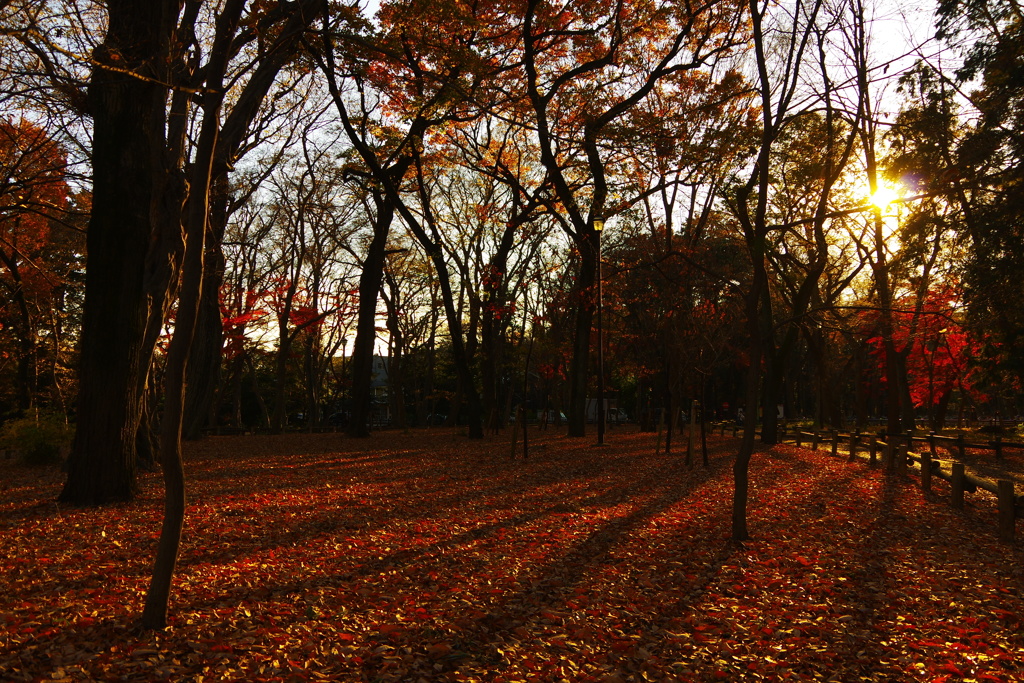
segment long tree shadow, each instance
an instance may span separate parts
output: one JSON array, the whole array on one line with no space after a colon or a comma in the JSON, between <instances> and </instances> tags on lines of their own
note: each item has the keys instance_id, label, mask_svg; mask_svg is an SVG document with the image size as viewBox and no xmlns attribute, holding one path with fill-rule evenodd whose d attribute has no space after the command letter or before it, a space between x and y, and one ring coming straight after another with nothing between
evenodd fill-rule
<instances>
[{"instance_id":1,"label":"long tree shadow","mask_svg":"<svg viewBox=\"0 0 1024 683\"><path fill-rule=\"evenodd\" d=\"M332 457L326 467L321 456L299 458L282 471L305 473L293 479L262 479L262 493L308 491L314 484L324 493L323 484L332 482L356 486L375 485L386 487L375 494L387 498L387 508L377 501L343 500L339 505L320 497L273 503L279 515L286 515L292 522L285 528L261 530L260 521L266 516L265 503L250 506L245 503L245 490L237 483L248 479L225 471L218 476L235 484L216 493L204 492L212 501L219 495L236 495L235 506L205 519L207 523L252 527L250 540L234 537L230 546L213 543L188 548L181 558L182 566L239 561L255 553L301 545L317 538L364 528L367 519L380 526L429 518L446 518L454 508L493 508L497 501L513 499L520 505L531 505L531 499L542 503L547 494L537 489L538 485L601 488L576 505L604 505L604 501L630 495L629 491L603 483L610 475L621 476L623 468L631 466L628 458L613 457L591 458L583 462L561 456L533 458L524 474L522 464L501 459L481 459L477 456L462 456L449 462L447 471L425 472L429 465L416 453L389 454L368 458L362 456L352 460ZM252 468L242 467L238 471L252 475ZM368 462L374 463L370 476L366 476ZM486 535L486 528L474 533Z\"/></svg>"}]
</instances>

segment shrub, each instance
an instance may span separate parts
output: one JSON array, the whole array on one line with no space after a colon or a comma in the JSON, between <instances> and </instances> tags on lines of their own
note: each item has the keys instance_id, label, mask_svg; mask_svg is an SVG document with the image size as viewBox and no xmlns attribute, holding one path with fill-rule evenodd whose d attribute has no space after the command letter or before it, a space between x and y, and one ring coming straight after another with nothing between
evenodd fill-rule
<instances>
[{"instance_id":1,"label":"shrub","mask_svg":"<svg viewBox=\"0 0 1024 683\"><path fill-rule=\"evenodd\" d=\"M28 465L38 466L60 463L62 448L69 445L73 430L65 421L62 415L48 414L40 414L37 418L27 417L6 422L0 430L0 447L20 452L23 462Z\"/></svg>"}]
</instances>

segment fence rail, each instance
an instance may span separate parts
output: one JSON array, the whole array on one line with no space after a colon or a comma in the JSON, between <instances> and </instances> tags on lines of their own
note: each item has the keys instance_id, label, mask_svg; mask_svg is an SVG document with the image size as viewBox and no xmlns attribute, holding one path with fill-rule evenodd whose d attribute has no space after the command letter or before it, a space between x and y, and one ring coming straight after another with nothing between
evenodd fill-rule
<instances>
[{"instance_id":1,"label":"fence rail","mask_svg":"<svg viewBox=\"0 0 1024 683\"><path fill-rule=\"evenodd\" d=\"M822 445L827 445L833 457L840 457L840 446L844 446L849 461L864 459L873 467L881 463L888 472L905 475L913 468L919 473L922 490L930 494L932 477L937 477L950 483L950 505L956 509L964 509L965 495L981 489L992 493L997 497L999 537L1005 541L1014 541L1016 519L1024 517L1024 495L1016 495L1014 480L1003 478L993 480L968 472L963 461L968 450L989 450L994 452L996 461L1001 463L1007 449L1024 450L1024 443L1003 440L998 436L987 442L967 441L963 434L953 438L932 433L923 436L910 433L894 435L855 432L786 430L780 425L778 439L780 443L792 442L798 447L807 446L816 451ZM730 430L733 437L738 437L741 427L733 423L718 423L711 426L723 436ZM937 455L938 447L945 449L951 457L948 469ZM916 443L927 447L917 451L913 450Z\"/></svg>"}]
</instances>

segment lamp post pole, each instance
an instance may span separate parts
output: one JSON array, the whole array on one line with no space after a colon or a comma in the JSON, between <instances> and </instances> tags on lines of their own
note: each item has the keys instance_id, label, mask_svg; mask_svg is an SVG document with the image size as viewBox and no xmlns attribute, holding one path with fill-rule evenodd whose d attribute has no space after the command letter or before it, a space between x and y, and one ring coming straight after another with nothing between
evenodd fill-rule
<instances>
[{"instance_id":1,"label":"lamp post pole","mask_svg":"<svg viewBox=\"0 0 1024 683\"><path fill-rule=\"evenodd\" d=\"M595 218L593 223L597 238L597 303L598 353L598 412L597 417L598 445L604 445L605 428L606 424L605 399L603 324L602 314L603 306L602 261L602 238L604 222L601 218Z\"/></svg>"},{"instance_id":2,"label":"lamp post pole","mask_svg":"<svg viewBox=\"0 0 1024 683\"><path fill-rule=\"evenodd\" d=\"M347 337L343 337L341 341L342 349L341 376L340 407L340 412L347 428L347 418L345 416L348 407L345 395L348 382L346 357L347 353L347 345L348 341Z\"/></svg>"}]
</instances>

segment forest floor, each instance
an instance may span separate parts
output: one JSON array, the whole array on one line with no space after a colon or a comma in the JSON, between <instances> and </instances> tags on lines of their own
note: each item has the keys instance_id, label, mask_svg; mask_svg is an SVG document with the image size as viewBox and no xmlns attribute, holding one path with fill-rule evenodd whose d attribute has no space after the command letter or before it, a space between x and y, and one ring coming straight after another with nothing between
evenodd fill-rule
<instances>
[{"instance_id":1,"label":"forest floor","mask_svg":"<svg viewBox=\"0 0 1024 683\"><path fill-rule=\"evenodd\" d=\"M57 506L62 473L0 463L0 681L605 681L1024 681L1024 546L1020 521L1015 544L997 541L995 497L983 491L971 494L962 513L948 507L948 485L939 479L926 497L914 476L904 478L821 452L781 445L754 454L749 512L751 541L729 541L734 438L709 437L710 467L687 467L681 454L655 454L654 436L623 427L610 431L605 448L549 430L532 432L532 457L511 460L508 433L475 442L447 429L381 432L364 441L335 434L213 437L187 447L188 519L165 632L141 632L137 627L163 510L160 475L144 474L137 502L95 510Z\"/></svg>"}]
</instances>

